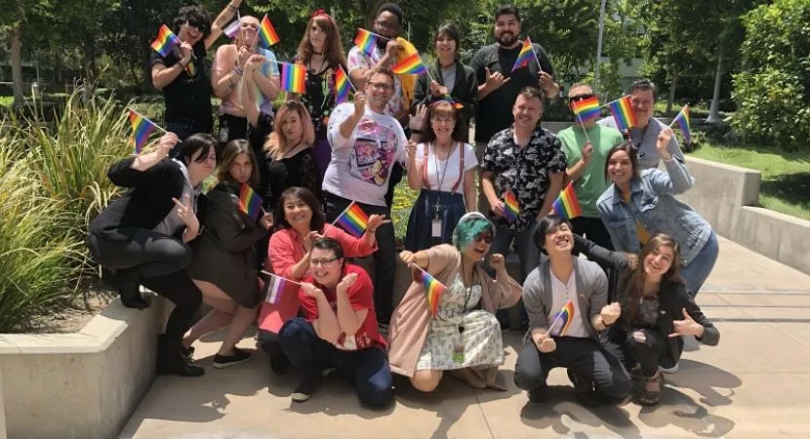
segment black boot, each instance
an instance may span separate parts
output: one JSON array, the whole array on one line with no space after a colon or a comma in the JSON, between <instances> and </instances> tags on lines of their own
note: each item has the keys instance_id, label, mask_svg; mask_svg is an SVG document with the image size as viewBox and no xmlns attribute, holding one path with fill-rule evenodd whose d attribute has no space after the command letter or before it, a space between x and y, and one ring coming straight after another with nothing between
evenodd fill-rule
<instances>
[{"instance_id":1,"label":"black boot","mask_svg":"<svg viewBox=\"0 0 810 439\"><path fill-rule=\"evenodd\" d=\"M182 354L180 347L183 342L177 343L168 342L165 334L159 337L157 363L157 375L176 375L186 377L196 377L203 376L205 372L204 368L190 364Z\"/></svg>"},{"instance_id":2,"label":"black boot","mask_svg":"<svg viewBox=\"0 0 810 439\"><path fill-rule=\"evenodd\" d=\"M123 305L129 308L140 309L144 309L150 306L149 302L143 298L139 290L139 284L131 279L122 269L113 276L112 281L113 286L118 290L121 301Z\"/></svg>"}]
</instances>

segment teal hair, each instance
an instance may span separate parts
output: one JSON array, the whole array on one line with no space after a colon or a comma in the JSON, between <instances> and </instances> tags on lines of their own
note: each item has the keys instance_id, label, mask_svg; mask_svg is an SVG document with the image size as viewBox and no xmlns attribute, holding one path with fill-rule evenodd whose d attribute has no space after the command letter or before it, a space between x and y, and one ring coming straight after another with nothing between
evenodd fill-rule
<instances>
[{"instance_id":1,"label":"teal hair","mask_svg":"<svg viewBox=\"0 0 810 439\"><path fill-rule=\"evenodd\" d=\"M454 230L453 235L453 245L462 252L478 235L484 232L490 232L494 237L495 233L495 226L491 221L481 216L477 216L460 221Z\"/></svg>"}]
</instances>

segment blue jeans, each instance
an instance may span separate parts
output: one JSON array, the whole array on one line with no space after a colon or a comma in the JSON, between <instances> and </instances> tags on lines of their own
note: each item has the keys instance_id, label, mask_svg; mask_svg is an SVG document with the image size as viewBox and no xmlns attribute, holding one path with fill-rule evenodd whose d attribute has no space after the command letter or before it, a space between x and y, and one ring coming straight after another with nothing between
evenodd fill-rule
<instances>
[{"instance_id":1,"label":"blue jeans","mask_svg":"<svg viewBox=\"0 0 810 439\"><path fill-rule=\"evenodd\" d=\"M522 284L529 273L539 265L541 256L539 248L535 244L533 240L533 234L536 227L535 220L522 231L516 231L510 230L508 226L498 224L495 218L491 218L496 225L496 235L490 249L489 255L499 253L506 257L509 253L510 247L513 242L520 261L521 273L518 280ZM508 311L503 309L497 311L496 315L502 324L508 319ZM522 319L524 323L529 320L521 299L516 306L520 307ZM487 268L490 273L494 275L494 273L488 264L489 259L487 259Z\"/></svg>"},{"instance_id":2,"label":"blue jeans","mask_svg":"<svg viewBox=\"0 0 810 439\"><path fill-rule=\"evenodd\" d=\"M318 373L325 368L335 368L337 373L353 384L361 402L371 407L385 407L393 402L392 378L385 351L376 347L353 351L340 350L317 335L311 324L301 317L297 317L286 322L279 332L281 346L291 363L304 373Z\"/></svg>"},{"instance_id":3,"label":"blue jeans","mask_svg":"<svg viewBox=\"0 0 810 439\"><path fill-rule=\"evenodd\" d=\"M686 267L681 267L680 272L681 276L683 277L692 296L695 297L712 270L717 260L719 253L719 243L716 235L713 231L711 236L697 256Z\"/></svg>"}]
</instances>

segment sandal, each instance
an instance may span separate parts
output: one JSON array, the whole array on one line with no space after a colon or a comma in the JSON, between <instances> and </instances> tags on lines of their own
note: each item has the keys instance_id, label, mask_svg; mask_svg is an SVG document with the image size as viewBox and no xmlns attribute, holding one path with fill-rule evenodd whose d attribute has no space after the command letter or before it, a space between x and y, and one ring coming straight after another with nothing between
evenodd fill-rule
<instances>
[{"instance_id":1,"label":"sandal","mask_svg":"<svg viewBox=\"0 0 810 439\"><path fill-rule=\"evenodd\" d=\"M656 374L651 377L646 378L642 392L637 401L638 404L644 406L653 406L659 403L661 396L661 389L663 382L663 378L661 372L657 370ZM653 386L653 390L649 388Z\"/></svg>"}]
</instances>

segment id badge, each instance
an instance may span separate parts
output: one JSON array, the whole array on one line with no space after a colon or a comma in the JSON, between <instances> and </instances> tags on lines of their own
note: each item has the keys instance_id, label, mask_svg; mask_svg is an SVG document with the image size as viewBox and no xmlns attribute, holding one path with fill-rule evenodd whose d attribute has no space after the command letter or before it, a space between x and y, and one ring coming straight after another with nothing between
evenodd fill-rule
<instances>
[{"instance_id":1,"label":"id badge","mask_svg":"<svg viewBox=\"0 0 810 439\"><path fill-rule=\"evenodd\" d=\"M462 344L457 344L454 346L453 355L453 360L455 363L462 364L464 363L464 345Z\"/></svg>"},{"instance_id":2,"label":"id badge","mask_svg":"<svg viewBox=\"0 0 810 439\"><path fill-rule=\"evenodd\" d=\"M440 218L437 217L431 220L432 232L432 237L435 238L441 238L443 222L444 221Z\"/></svg>"}]
</instances>

